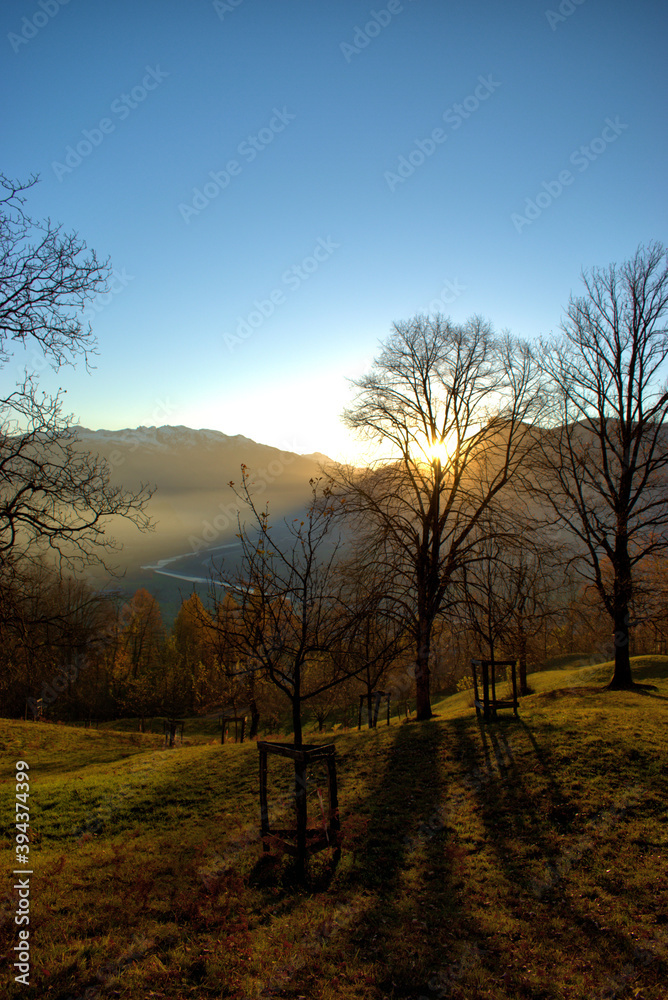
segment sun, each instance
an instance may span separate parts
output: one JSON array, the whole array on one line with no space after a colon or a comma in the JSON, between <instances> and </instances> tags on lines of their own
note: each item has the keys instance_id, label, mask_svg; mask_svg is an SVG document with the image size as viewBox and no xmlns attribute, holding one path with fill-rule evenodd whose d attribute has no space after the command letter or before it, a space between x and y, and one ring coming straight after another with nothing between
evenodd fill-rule
<instances>
[{"instance_id":1,"label":"sun","mask_svg":"<svg viewBox=\"0 0 668 1000\"><path fill-rule=\"evenodd\" d=\"M442 439L438 439L434 441L425 448L425 453L428 460L431 464L439 464L443 467L449 463L457 447L457 435L456 431L452 431Z\"/></svg>"},{"instance_id":2,"label":"sun","mask_svg":"<svg viewBox=\"0 0 668 1000\"><path fill-rule=\"evenodd\" d=\"M427 457L432 464L440 463L442 466L447 464L450 456L446 442L440 442L435 442L427 448Z\"/></svg>"}]
</instances>

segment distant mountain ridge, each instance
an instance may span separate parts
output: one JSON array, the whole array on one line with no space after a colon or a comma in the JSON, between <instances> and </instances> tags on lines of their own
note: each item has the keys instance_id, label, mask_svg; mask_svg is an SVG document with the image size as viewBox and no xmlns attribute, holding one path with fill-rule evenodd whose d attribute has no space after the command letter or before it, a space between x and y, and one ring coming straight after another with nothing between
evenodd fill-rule
<instances>
[{"instance_id":1,"label":"distant mountain ridge","mask_svg":"<svg viewBox=\"0 0 668 1000\"><path fill-rule=\"evenodd\" d=\"M157 488L146 509L155 523L155 530L144 534L124 518L110 519L108 533L123 546L113 560L118 570L125 572L131 585L135 581L158 590L167 586L166 576L189 583L209 577L212 553L237 548L237 512L243 518L247 515L228 483L240 483L242 463L246 466L260 507L267 503L276 522L302 511L310 496L310 482L330 460L321 453L306 455L258 443L242 435L230 436L215 430L173 426L126 428L116 431L103 429L93 430L79 425L74 428L78 448L104 458L110 468L112 485L137 490L143 482Z\"/></svg>"},{"instance_id":2,"label":"distant mountain ridge","mask_svg":"<svg viewBox=\"0 0 668 1000\"><path fill-rule=\"evenodd\" d=\"M212 447L219 443L256 444L254 441L241 435L230 436L212 429L194 429L182 425L140 426L136 428L126 428L115 431L106 429L94 430L77 424L73 429L79 436L101 442L110 440L116 443L132 444L163 449L183 445L191 446L205 444Z\"/></svg>"},{"instance_id":3,"label":"distant mountain ridge","mask_svg":"<svg viewBox=\"0 0 668 1000\"><path fill-rule=\"evenodd\" d=\"M264 445L242 435L227 435L223 432L207 428L195 429L182 425L140 426L136 428L126 428L115 431L106 429L93 430L82 425L76 425L71 427L82 441L92 441L102 444L110 443L159 450L183 447L205 447L211 449L219 446L238 447L249 446L279 451L275 446ZM329 457L317 451L300 457L329 461Z\"/></svg>"}]
</instances>

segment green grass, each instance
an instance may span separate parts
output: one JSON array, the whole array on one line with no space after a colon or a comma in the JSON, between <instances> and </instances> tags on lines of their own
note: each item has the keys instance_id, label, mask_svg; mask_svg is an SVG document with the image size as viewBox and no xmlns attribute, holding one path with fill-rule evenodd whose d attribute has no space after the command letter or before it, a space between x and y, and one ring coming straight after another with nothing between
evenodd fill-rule
<instances>
[{"instance_id":1,"label":"green grass","mask_svg":"<svg viewBox=\"0 0 668 1000\"><path fill-rule=\"evenodd\" d=\"M0 720L0 800L5 818L13 804L15 759L29 762L31 779L31 940L33 948L31 986L0 986L3 997L73 998L226 997L250 1000L272 997L378 1000L391 997L520 1000L597 1000L603 998L665 999L668 976L668 658L645 657L634 660L634 677L650 687L640 692L606 692L611 664L545 671L530 677L535 693L522 700L518 721L507 711L486 728L478 723L467 691L437 703L432 721L325 735L336 743L344 846L338 862L326 851L311 861L307 882L300 886L287 856L262 857L258 836L257 748L252 744L222 746L208 733L167 751L160 736ZM0 951L9 961L18 935L12 918L16 903L10 875L4 885ZM271 760L270 787L274 812L289 815L289 773ZM5 856L13 868L13 828L3 825Z\"/></svg>"}]
</instances>

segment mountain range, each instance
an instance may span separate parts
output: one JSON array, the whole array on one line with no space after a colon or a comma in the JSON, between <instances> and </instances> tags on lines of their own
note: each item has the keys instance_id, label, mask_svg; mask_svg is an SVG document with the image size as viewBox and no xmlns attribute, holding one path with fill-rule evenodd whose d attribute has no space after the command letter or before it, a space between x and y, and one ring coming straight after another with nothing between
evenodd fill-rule
<instances>
[{"instance_id":1,"label":"mountain range","mask_svg":"<svg viewBox=\"0 0 668 1000\"><path fill-rule=\"evenodd\" d=\"M229 482L240 483L242 463L247 467L254 497L262 510L267 502L274 524L299 515L310 497L310 481L330 459L321 453L302 455L258 443L241 435L229 436L219 431L178 426L144 427L114 431L93 429L75 427L77 447L103 458L111 469L111 485L136 490L147 483L156 489L146 508L155 526L151 532L141 532L131 521L118 517L109 520L108 534L122 546L110 561L123 576L120 585L124 592L144 585L162 601L173 603L191 591L194 584L206 585L213 565L222 561L233 572L239 550L237 516L244 520L248 512L236 496ZM91 575L95 581L107 576L102 570L93 570Z\"/></svg>"}]
</instances>

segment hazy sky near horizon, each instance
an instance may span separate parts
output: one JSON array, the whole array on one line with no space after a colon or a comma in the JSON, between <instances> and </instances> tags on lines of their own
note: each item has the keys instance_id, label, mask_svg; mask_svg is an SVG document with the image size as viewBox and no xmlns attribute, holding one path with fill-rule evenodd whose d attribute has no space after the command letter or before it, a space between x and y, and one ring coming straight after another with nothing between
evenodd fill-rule
<instances>
[{"instance_id":1,"label":"hazy sky near horizon","mask_svg":"<svg viewBox=\"0 0 668 1000\"><path fill-rule=\"evenodd\" d=\"M523 338L556 331L571 291L579 291L581 269L627 259L640 243L666 239L666 51L668 11L660 0L543 0L519 2L411 0L321 0L149 0L143 2L88 0L27 0L2 5L3 154L0 169L12 178L42 177L25 206L36 217L48 216L78 233L116 268L111 293L88 312L100 346L95 371L42 372L44 388L67 388L67 407L84 426L113 429L160 423L212 428L295 451L353 455L338 417L350 394L347 381L366 371L392 324L421 312L441 312L460 322L475 313ZM30 351L2 371L5 385L35 363Z\"/></svg>"}]
</instances>

